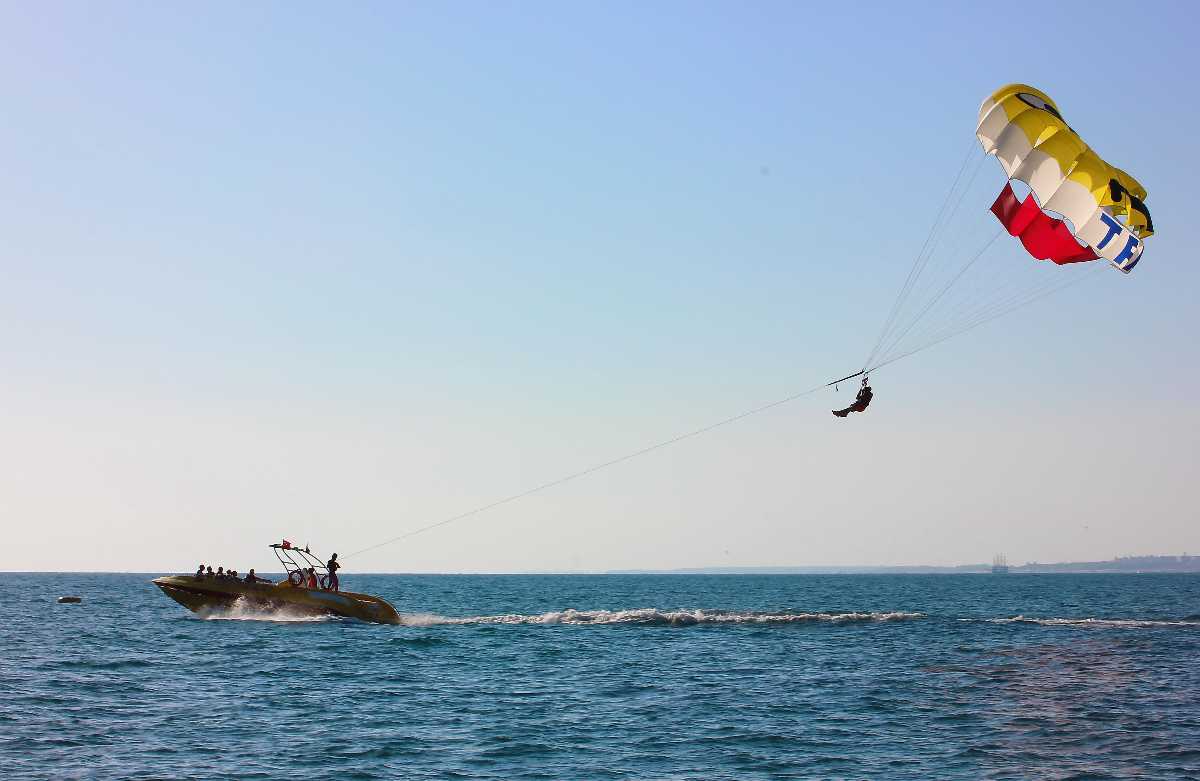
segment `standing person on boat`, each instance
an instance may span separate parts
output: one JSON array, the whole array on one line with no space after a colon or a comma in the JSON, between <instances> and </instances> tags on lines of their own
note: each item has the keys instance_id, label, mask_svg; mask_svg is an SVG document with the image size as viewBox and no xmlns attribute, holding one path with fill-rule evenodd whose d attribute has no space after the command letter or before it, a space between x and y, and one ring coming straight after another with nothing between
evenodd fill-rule
<instances>
[{"instance_id":1,"label":"standing person on boat","mask_svg":"<svg viewBox=\"0 0 1200 781\"><path fill-rule=\"evenodd\" d=\"M341 566L337 561L337 554L335 551L326 565L328 573L328 590L339 591L339 580L336 572Z\"/></svg>"}]
</instances>

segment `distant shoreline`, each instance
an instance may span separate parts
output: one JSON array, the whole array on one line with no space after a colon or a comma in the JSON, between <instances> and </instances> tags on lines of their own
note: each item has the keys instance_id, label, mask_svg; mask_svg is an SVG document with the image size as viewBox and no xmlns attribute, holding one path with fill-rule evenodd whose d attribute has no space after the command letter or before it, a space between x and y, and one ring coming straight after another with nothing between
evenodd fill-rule
<instances>
[{"instance_id":1,"label":"distant shoreline","mask_svg":"<svg viewBox=\"0 0 1200 781\"><path fill-rule=\"evenodd\" d=\"M655 574L706 575L739 574L749 575L790 574L993 574L991 564L967 564L952 566L918 565L908 566L785 566L763 567L705 567L652 570L648 569L613 570L606 574ZM1200 556L1149 556L1121 557L1106 561L1045 563L1032 562L1021 565L1009 565L1007 574L1110 574L1114 573L1133 574L1156 573L1200 573Z\"/></svg>"}]
</instances>

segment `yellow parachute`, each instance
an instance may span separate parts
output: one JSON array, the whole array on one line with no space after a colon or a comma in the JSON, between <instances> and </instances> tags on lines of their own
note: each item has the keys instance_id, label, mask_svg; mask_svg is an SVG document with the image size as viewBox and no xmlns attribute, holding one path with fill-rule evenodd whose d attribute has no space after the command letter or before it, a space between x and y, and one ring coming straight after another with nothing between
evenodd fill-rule
<instances>
[{"instance_id":1,"label":"yellow parachute","mask_svg":"<svg viewBox=\"0 0 1200 781\"><path fill-rule=\"evenodd\" d=\"M1008 178L1028 185L1036 202L1019 200L1008 185L991 209L1011 234L1018 237L1033 256L1064 264L1103 257L1126 273L1138 263L1144 248L1142 241L1153 233L1153 222L1145 205L1146 189L1132 176L1098 156L1067 123L1051 97L1028 85L1010 84L996 91L981 104L976 134L985 153L995 156ZM1061 214L1068 224L1047 213ZM1074 238L1086 244L1083 248Z\"/></svg>"}]
</instances>

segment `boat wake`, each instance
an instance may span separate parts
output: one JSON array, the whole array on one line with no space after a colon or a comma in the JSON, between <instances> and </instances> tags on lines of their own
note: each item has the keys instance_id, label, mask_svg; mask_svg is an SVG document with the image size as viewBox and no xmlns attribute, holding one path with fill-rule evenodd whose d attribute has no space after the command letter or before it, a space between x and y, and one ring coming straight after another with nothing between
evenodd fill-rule
<instances>
[{"instance_id":1,"label":"boat wake","mask_svg":"<svg viewBox=\"0 0 1200 781\"><path fill-rule=\"evenodd\" d=\"M1182 619L1113 619L1091 618L1038 618L1019 615L1014 617L983 619L959 619L968 622L980 622L996 624L1021 624L1054 627L1114 628L1123 629L1156 628L1170 627L1183 628L1200 628L1200 621L1195 616Z\"/></svg>"},{"instance_id":2,"label":"boat wake","mask_svg":"<svg viewBox=\"0 0 1200 781\"><path fill-rule=\"evenodd\" d=\"M228 607L208 609L193 615L203 620L248 621L256 621L280 623L303 623L324 622L337 618L329 615L316 615L282 606L278 608L269 608L251 603L240 598Z\"/></svg>"},{"instance_id":3,"label":"boat wake","mask_svg":"<svg viewBox=\"0 0 1200 781\"><path fill-rule=\"evenodd\" d=\"M402 623L411 626L502 624L511 625L615 625L682 626L732 624L753 625L820 623L839 624L899 621L924 618L924 614L913 612L773 612L701 610L661 610L650 608L624 610L574 610L570 609L539 614L508 614L460 617L450 617L428 614L402 614Z\"/></svg>"}]
</instances>

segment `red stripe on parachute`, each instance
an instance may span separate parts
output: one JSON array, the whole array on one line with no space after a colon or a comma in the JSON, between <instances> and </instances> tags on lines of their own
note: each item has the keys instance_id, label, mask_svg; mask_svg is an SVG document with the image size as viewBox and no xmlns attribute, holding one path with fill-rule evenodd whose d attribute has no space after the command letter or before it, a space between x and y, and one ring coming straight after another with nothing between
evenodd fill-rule
<instances>
[{"instance_id":1,"label":"red stripe on parachute","mask_svg":"<svg viewBox=\"0 0 1200 781\"><path fill-rule=\"evenodd\" d=\"M1064 264L1094 260L1099 258L1090 247L1081 246L1061 219L1052 218L1043 211L1031 193L1024 201L1018 200L1009 182L1004 188L992 206L991 211L1010 234L1019 238L1030 255L1039 260L1050 260L1057 264Z\"/></svg>"}]
</instances>

